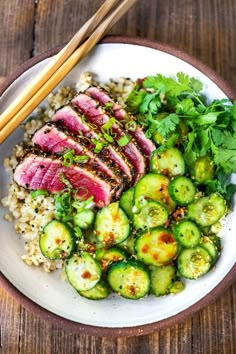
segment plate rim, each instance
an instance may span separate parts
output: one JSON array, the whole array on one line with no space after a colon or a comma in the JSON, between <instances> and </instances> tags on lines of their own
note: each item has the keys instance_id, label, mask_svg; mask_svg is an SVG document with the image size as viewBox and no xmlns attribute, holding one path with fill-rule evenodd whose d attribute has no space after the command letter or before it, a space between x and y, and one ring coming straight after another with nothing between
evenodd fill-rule
<instances>
[{"instance_id":1,"label":"plate rim","mask_svg":"<svg viewBox=\"0 0 236 354\"><path fill-rule=\"evenodd\" d=\"M221 281L207 295L191 306L175 315L159 321L137 326L125 327L104 327L89 325L73 321L62 317L44 308L26 296L18 289L0 272L0 286L4 289L18 302L24 306L28 311L65 329L75 331L85 335L104 336L119 337L144 335L149 334L185 321L188 318L218 298L229 286L233 284L236 279L236 263ZM130 44L152 48L174 56L185 61L199 70L210 79L230 98L236 98L235 92L215 71L194 57L181 50L165 44L143 38L122 36L107 36L99 43L118 44ZM64 46L59 45L40 54L30 59L24 63L12 74L8 77L0 87L0 97L12 83L27 70L41 61L54 55Z\"/></svg>"}]
</instances>

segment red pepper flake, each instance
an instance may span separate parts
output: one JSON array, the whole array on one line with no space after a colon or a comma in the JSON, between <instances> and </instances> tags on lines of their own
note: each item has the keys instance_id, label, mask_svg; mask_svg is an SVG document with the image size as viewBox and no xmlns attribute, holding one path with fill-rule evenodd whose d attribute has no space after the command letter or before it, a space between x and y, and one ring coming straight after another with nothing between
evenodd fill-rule
<instances>
[{"instance_id":1,"label":"red pepper flake","mask_svg":"<svg viewBox=\"0 0 236 354\"><path fill-rule=\"evenodd\" d=\"M84 271L86 272L82 273L81 277L84 279L88 279L91 278L91 273L88 271Z\"/></svg>"},{"instance_id":2,"label":"red pepper flake","mask_svg":"<svg viewBox=\"0 0 236 354\"><path fill-rule=\"evenodd\" d=\"M153 255L152 255L154 260L157 261L159 257L157 253L153 253Z\"/></svg>"},{"instance_id":3,"label":"red pepper flake","mask_svg":"<svg viewBox=\"0 0 236 354\"><path fill-rule=\"evenodd\" d=\"M114 234L111 232L109 232L109 234L108 232L104 238L104 243L106 244L110 244L114 242L115 238Z\"/></svg>"},{"instance_id":4,"label":"red pepper flake","mask_svg":"<svg viewBox=\"0 0 236 354\"><path fill-rule=\"evenodd\" d=\"M146 243L142 248L142 252L145 253L147 253L149 249L149 247Z\"/></svg>"},{"instance_id":5,"label":"red pepper flake","mask_svg":"<svg viewBox=\"0 0 236 354\"><path fill-rule=\"evenodd\" d=\"M130 294L134 296L135 294L136 296L136 289L132 284L130 287L129 285L128 291Z\"/></svg>"},{"instance_id":6,"label":"red pepper flake","mask_svg":"<svg viewBox=\"0 0 236 354\"><path fill-rule=\"evenodd\" d=\"M173 236L169 234L164 232L165 233L163 233L159 236L159 240L162 242L166 243L166 244L170 243L174 243L175 241L174 237Z\"/></svg>"},{"instance_id":7,"label":"red pepper flake","mask_svg":"<svg viewBox=\"0 0 236 354\"><path fill-rule=\"evenodd\" d=\"M56 238L58 239L55 239L55 243L58 245L59 245L63 242L62 241L60 238Z\"/></svg>"}]
</instances>

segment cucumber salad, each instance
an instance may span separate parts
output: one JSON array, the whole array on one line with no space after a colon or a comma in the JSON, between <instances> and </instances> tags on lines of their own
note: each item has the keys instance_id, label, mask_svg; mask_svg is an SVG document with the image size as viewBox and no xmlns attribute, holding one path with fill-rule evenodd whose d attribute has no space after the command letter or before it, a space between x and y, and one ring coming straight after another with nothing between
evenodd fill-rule
<instances>
[{"instance_id":1,"label":"cucumber salad","mask_svg":"<svg viewBox=\"0 0 236 354\"><path fill-rule=\"evenodd\" d=\"M125 109L133 117L132 128L139 126L156 147L152 152L146 173L132 185L125 189L119 198L113 198L109 204L98 208L92 196L77 199L77 191L63 175L64 189L53 194L56 208L56 218L47 224L40 235L39 244L42 254L51 260L62 259L66 276L69 282L81 296L94 300L104 299L114 292L127 299L139 299L150 294L158 297L183 291L185 287L185 279L197 280L215 267L222 251L221 239L218 235L221 228L221 219L230 212L232 197L236 189L236 185L230 184L230 174L236 173L236 101L225 99L209 102L201 95L202 85L198 80L183 73L178 73L175 79L159 75L138 79L127 99ZM33 198L49 192L39 189L31 193ZM113 107L106 105L112 115ZM127 142L123 142L120 146L124 147Z\"/></svg>"}]
</instances>

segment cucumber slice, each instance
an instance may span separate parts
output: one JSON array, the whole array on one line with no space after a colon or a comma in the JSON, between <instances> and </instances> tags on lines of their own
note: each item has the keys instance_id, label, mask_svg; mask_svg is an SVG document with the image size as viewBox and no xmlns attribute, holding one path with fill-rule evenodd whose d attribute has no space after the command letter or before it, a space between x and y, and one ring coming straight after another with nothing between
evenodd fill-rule
<instances>
[{"instance_id":1,"label":"cucumber slice","mask_svg":"<svg viewBox=\"0 0 236 354\"><path fill-rule=\"evenodd\" d=\"M154 201L147 201L147 203L143 206L141 210L138 214L134 214L133 219L133 224L135 229L139 229L150 228L158 226L164 225L165 223L168 219L168 212L165 206L158 202Z\"/></svg>"},{"instance_id":2,"label":"cucumber slice","mask_svg":"<svg viewBox=\"0 0 236 354\"><path fill-rule=\"evenodd\" d=\"M127 258L124 252L121 250L115 247L108 249L98 249L95 254L96 258L100 263L103 269L105 269L110 263L115 262L122 260L126 260Z\"/></svg>"},{"instance_id":3,"label":"cucumber slice","mask_svg":"<svg viewBox=\"0 0 236 354\"><path fill-rule=\"evenodd\" d=\"M172 198L178 205L183 206L184 206L194 201L194 198L196 193L196 189L194 185L190 179L184 176L179 176L170 182L169 187L169 193Z\"/></svg>"},{"instance_id":4,"label":"cucumber slice","mask_svg":"<svg viewBox=\"0 0 236 354\"><path fill-rule=\"evenodd\" d=\"M126 215L124 211L119 207L119 203L117 201L116 203L112 203L106 207L100 210L97 214L95 222L95 229L94 231L96 235L98 241L104 246L110 246L119 243L123 241L129 236L130 230L129 220Z\"/></svg>"},{"instance_id":5,"label":"cucumber slice","mask_svg":"<svg viewBox=\"0 0 236 354\"><path fill-rule=\"evenodd\" d=\"M176 238L183 247L189 248L197 246L201 238L201 233L199 229L195 223L191 221L185 220L177 224L174 228L174 234Z\"/></svg>"},{"instance_id":6,"label":"cucumber slice","mask_svg":"<svg viewBox=\"0 0 236 354\"><path fill-rule=\"evenodd\" d=\"M132 218L133 213L132 211L133 205L134 187L132 187L123 193L120 199L120 206L125 212L129 218Z\"/></svg>"},{"instance_id":7,"label":"cucumber slice","mask_svg":"<svg viewBox=\"0 0 236 354\"><path fill-rule=\"evenodd\" d=\"M184 290L185 288L185 284L180 280L175 281L170 287L169 290L171 294L176 294Z\"/></svg>"},{"instance_id":8,"label":"cucumber slice","mask_svg":"<svg viewBox=\"0 0 236 354\"><path fill-rule=\"evenodd\" d=\"M80 291L79 294L84 297L90 300L101 300L107 298L110 292L109 287L105 281L101 280L92 288L92 289L84 291Z\"/></svg>"},{"instance_id":9,"label":"cucumber slice","mask_svg":"<svg viewBox=\"0 0 236 354\"><path fill-rule=\"evenodd\" d=\"M77 213L74 217L74 224L82 229L87 229L93 224L95 216L93 211L90 209L85 209Z\"/></svg>"},{"instance_id":10,"label":"cucumber slice","mask_svg":"<svg viewBox=\"0 0 236 354\"><path fill-rule=\"evenodd\" d=\"M135 187L134 194L134 202L135 206L138 210L142 207L146 200L152 200L157 201L165 205L169 213L173 212L175 208L176 204L175 203L170 196L168 190L169 182L169 178L163 175L151 173L147 174L139 180Z\"/></svg>"},{"instance_id":11,"label":"cucumber slice","mask_svg":"<svg viewBox=\"0 0 236 354\"><path fill-rule=\"evenodd\" d=\"M181 152L177 149L173 147L165 148L161 147L154 151L153 151L150 164L150 168L152 172L159 173L169 176L173 176L184 175L185 171L185 165L184 158Z\"/></svg>"},{"instance_id":12,"label":"cucumber slice","mask_svg":"<svg viewBox=\"0 0 236 354\"><path fill-rule=\"evenodd\" d=\"M144 297L148 293L150 285L150 280L148 271L142 263L132 260L130 260L127 262L122 261L112 264L108 271L107 280L110 286L113 290L120 295L128 299L138 299Z\"/></svg>"},{"instance_id":13,"label":"cucumber slice","mask_svg":"<svg viewBox=\"0 0 236 354\"><path fill-rule=\"evenodd\" d=\"M75 238L72 230L67 224L60 222L56 220L53 220L44 227L43 232L40 236L39 241L39 246L42 253L45 257L52 260L59 259L63 259L69 257L73 251L75 247Z\"/></svg>"},{"instance_id":14,"label":"cucumber slice","mask_svg":"<svg viewBox=\"0 0 236 354\"><path fill-rule=\"evenodd\" d=\"M200 239L199 246L207 250L211 257L212 261L212 265L214 265L219 257L221 252L221 242L220 238L215 235L207 235L209 236L204 236Z\"/></svg>"},{"instance_id":15,"label":"cucumber slice","mask_svg":"<svg viewBox=\"0 0 236 354\"><path fill-rule=\"evenodd\" d=\"M202 226L209 226L213 224L219 220L225 214L226 210L226 202L224 198L220 195L216 193L215 193L205 197L203 197L197 200L193 203L188 205L187 207L188 211L188 217L194 221L198 224Z\"/></svg>"},{"instance_id":16,"label":"cucumber slice","mask_svg":"<svg viewBox=\"0 0 236 354\"><path fill-rule=\"evenodd\" d=\"M148 265L155 265L160 266L165 265L172 261L172 260L176 258L178 250L178 245L174 236L171 231L162 227L159 227L141 232L136 241L135 245L135 249L137 253L137 259Z\"/></svg>"},{"instance_id":17,"label":"cucumber slice","mask_svg":"<svg viewBox=\"0 0 236 354\"><path fill-rule=\"evenodd\" d=\"M92 289L100 280L102 272L102 270L98 262L87 252L83 252L79 254L77 253L67 260L65 267L65 271L68 279L70 283L78 292L85 291Z\"/></svg>"},{"instance_id":18,"label":"cucumber slice","mask_svg":"<svg viewBox=\"0 0 236 354\"><path fill-rule=\"evenodd\" d=\"M184 277L190 279L196 279L202 276L207 273L210 269L212 264L212 261L208 251L203 248L199 246L194 248L183 249L179 256L178 255L177 263L178 269L180 274Z\"/></svg>"},{"instance_id":19,"label":"cucumber slice","mask_svg":"<svg viewBox=\"0 0 236 354\"><path fill-rule=\"evenodd\" d=\"M212 160L207 156L202 156L204 157L199 157L195 162L193 167L190 172L191 173L191 177L198 183L200 184L204 184L208 181L214 179L215 170L215 166Z\"/></svg>"},{"instance_id":20,"label":"cucumber slice","mask_svg":"<svg viewBox=\"0 0 236 354\"><path fill-rule=\"evenodd\" d=\"M170 288L173 283L176 279L176 270L174 266L172 265L166 265L168 266L160 267L153 267L151 271L150 272L150 278L151 282L150 285L150 290L152 294L159 297L167 294L170 292Z\"/></svg>"}]
</instances>

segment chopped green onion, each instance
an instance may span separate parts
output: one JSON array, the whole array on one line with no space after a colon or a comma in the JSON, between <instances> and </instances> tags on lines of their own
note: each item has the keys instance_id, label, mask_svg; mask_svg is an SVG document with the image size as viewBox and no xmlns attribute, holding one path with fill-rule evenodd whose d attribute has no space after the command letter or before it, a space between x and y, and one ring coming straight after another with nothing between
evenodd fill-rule
<instances>
[{"instance_id":1,"label":"chopped green onion","mask_svg":"<svg viewBox=\"0 0 236 354\"><path fill-rule=\"evenodd\" d=\"M100 153L104 146L103 142L98 140L95 144L96 144L94 151L94 153Z\"/></svg>"},{"instance_id":2,"label":"chopped green onion","mask_svg":"<svg viewBox=\"0 0 236 354\"><path fill-rule=\"evenodd\" d=\"M101 128L102 132L106 132L110 130L112 128L113 124L115 124L117 122L115 118L110 118L107 122L103 124Z\"/></svg>"},{"instance_id":3,"label":"chopped green onion","mask_svg":"<svg viewBox=\"0 0 236 354\"><path fill-rule=\"evenodd\" d=\"M86 200L76 200L72 205L77 211L78 212L83 210L86 209L92 208L94 205L93 199L94 197L92 196L90 197Z\"/></svg>"},{"instance_id":4,"label":"chopped green onion","mask_svg":"<svg viewBox=\"0 0 236 354\"><path fill-rule=\"evenodd\" d=\"M89 158L88 156L84 155L79 155L73 156L75 155L75 151L73 150L68 150L63 156L63 165L69 167L67 166L71 166L74 162L79 163L84 163L88 162Z\"/></svg>"},{"instance_id":5,"label":"chopped green onion","mask_svg":"<svg viewBox=\"0 0 236 354\"><path fill-rule=\"evenodd\" d=\"M73 162L82 163L87 163L89 159L89 157L85 155L77 155L79 156L75 156L73 160L75 161Z\"/></svg>"},{"instance_id":6,"label":"chopped green onion","mask_svg":"<svg viewBox=\"0 0 236 354\"><path fill-rule=\"evenodd\" d=\"M107 110L111 110L113 107L113 103L111 102L107 102L104 107L106 111Z\"/></svg>"},{"instance_id":7,"label":"chopped green onion","mask_svg":"<svg viewBox=\"0 0 236 354\"><path fill-rule=\"evenodd\" d=\"M31 192L31 196L33 199L37 197L37 196L44 195L42 196L47 196L49 195L48 191L41 189L37 190Z\"/></svg>"},{"instance_id":8,"label":"chopped green onion","mask_svg":"<svg viewBox=\"0 0 236 354\"><path fill-rule=\"evenodd\" d=\"M65 184L65 186L71 189L73 189L73 187L69 181L67 179L63 173L62 174L61 172L60 177L61 182Z\"/></svg>"},{"instance_id":9,"label":"chopped green onion","mask_svg":"<svg viewBox=\"0 0 236 354\"><path fill-rule=\"evenodd\" d=\"M130 139L128 135L126 135L122 136L121 138L119 138L117 142L120 147L124 147L125 146L129 143Z\"/></svg>"},{"instance_id":10,"label":"chopped green onion","mask_svg":"<svg viewBox=\"0 0 236 354\"><path fill-rule=\"evenodd\" d=\"M73 164L74 152L75 154L74 150L70 150L68 151L62 156L63 158L63 165L66 166L71 166Z\"/></svg>"},{"instance_id":11,"label":"chopped green onion","mask_svg":"<svg viewBox=\"0 0 236 354\"><path fill-rule=\"evenodd\" d=\"M137 127L137 123L134 121L130 121L126 123L125 128L130 131L135 131Z\"/></svg>"},{"instance_id":12,"label":"chopped green onion","mask_svg":"<svg viewBox=\"0 0 236 354\"><path fill-rule=\"evenodd\" d=\"M103 134L105 135L103 135L106 140L111 143L115 141L114 140L112 136L106 133Z\"/></svg>"}]
</instances>

